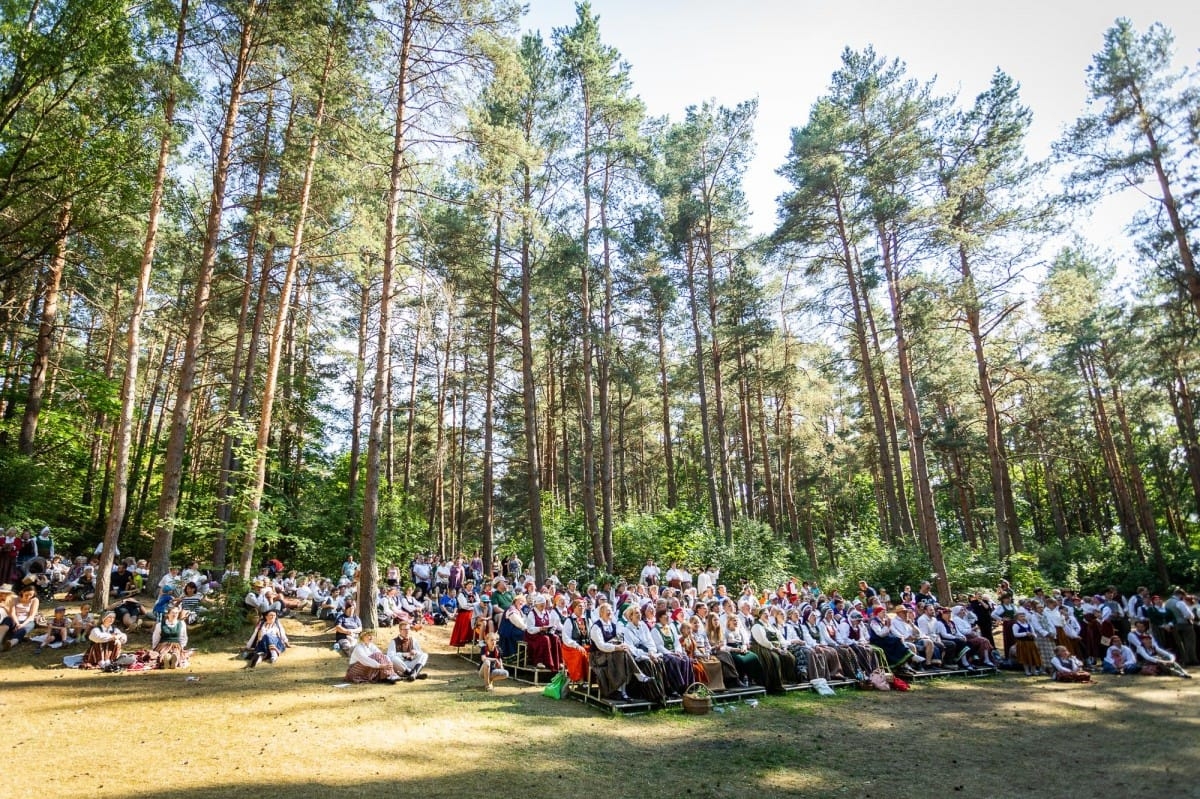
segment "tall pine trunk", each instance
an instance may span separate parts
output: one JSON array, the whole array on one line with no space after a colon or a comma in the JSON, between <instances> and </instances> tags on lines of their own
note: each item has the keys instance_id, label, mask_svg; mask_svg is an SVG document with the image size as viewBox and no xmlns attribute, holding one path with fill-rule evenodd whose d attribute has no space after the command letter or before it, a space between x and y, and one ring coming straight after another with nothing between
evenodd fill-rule
<instances>
[{"instance_id":1,"label":"tall pine trunk","mask_svg":"<svg viewBox=\"0 0 1200 799\"><path fill-rule=\"evenodd\" d=\"M241 26L235 66L228 89L229 93L213 175L201 260L196 274L182 361L179 370L175 402L164 461L161 491L157 512L158 520L150 563L151 584L155 584L168 571L172 550L175 518L179 503L191 408L208 306L210 301L214 270L220 242L226 186L232 161L232 148L247 75L252 63L259 0L248 0Z\"/></svg>"}]
</instances>

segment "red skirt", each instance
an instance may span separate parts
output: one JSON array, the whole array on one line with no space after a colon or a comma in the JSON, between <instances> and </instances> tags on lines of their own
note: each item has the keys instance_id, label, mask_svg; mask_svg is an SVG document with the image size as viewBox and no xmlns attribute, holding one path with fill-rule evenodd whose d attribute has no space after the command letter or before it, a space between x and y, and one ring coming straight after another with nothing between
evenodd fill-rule
<instances>
[{"instance_id":1,"label":"red skirt","mask_svg":"<svg viewBox=\"0 0 1200 799\"><path fill-rule=\"evenodd\" d=\"M533 666L540 663L552 670L557 671L563 667L562 647L560 639L545 633L532 633L525 632L524 639L528 649L527 664Z\"/></svg>"},{"instance_id":2,"label":"red skirt","mask_svg":"<svg viewBox=\"0 0 1200 799\"><path fill-rule=\"evenodd\" d=\"M564 665L571 682L582 682L587 678L589 665L588 655L585 649L563 646L561 650Z\"/></svg>"},{"instance_id":3,"label":"red skirt","mask_svg":"<svg viewBox=\"0 0 1200 799\"><path fill-rule=\"evenodd\" d=\"M449 645L453 647L470 646L474 641L473 613L467 610L460 609L456 615L453 629L450 636Z\"/></svg>"}]
</instances>

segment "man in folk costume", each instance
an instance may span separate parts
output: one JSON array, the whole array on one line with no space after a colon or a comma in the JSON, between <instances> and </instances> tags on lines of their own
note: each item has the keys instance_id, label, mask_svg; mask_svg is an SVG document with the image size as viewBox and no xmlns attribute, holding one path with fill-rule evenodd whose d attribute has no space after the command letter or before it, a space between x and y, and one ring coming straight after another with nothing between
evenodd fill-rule
<instances>
[{"instance_id":1,"label":"man in folk costume","mask_svg":"<svg viewBox=\"0 0 1200 799\"><path fill-rule=\"evenodd\" d=\"M542 593L534 594L532 612L527 614L524 635L529 660L540 668L549 668L555 672L563 668L562 645L560 639L554 634L551 613L547 608L547 599Z\"/></svg>"},{"instance_id":2,"label":"man in folk costume","mask_svg":"<svg viewBox=\"0 0 1200 799\"><path fill-rule=\"evenodd\" d=\"M421 670L427 665L429 655L422 651L418 641L411 634L411 624L402 621L398 626L398 635L390 642L387 654L397 673L406 681L412 681L418 679L424 679L428 676Z\"/></svg>"}]
</instances>

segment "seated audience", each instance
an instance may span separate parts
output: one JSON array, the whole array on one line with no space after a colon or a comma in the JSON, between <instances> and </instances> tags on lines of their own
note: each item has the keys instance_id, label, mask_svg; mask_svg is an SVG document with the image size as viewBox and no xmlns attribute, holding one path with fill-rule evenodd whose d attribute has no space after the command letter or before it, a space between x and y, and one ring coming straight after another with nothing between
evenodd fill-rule
<instances>
[{"instance_id":1,"label":"seated audience","mask_svg":"<svg viewBox=\"0 0 1200 799\"><path fill-rule=\"evenodd\" d=\"M244 648L249 652L248 667L253 669L264 659L273 664L289 645L287 636L276 610L270 609L262 617Z\"/></svg>"},{"instance_id":2,"label":"seated audience","mask_svg":"<svg viewBox=\"0 0 1200 799\"><path fill-rule=\"evenodd\" d=\"M376 631L371 628L360 631L357 644L352 649L344 679L348 682L358 683L381 682L393 685L401 679L389 657L383 653L375 643Z\"/></svg>"},{"instance_id":3,"label":"seated audience","mask_svg":"<svg viewBox=\"0 0 1200 799\"><path fill-rule=\"evenodd\" d=\"M396 671L404 680L409 682L419 679L426 679L427 675L422 670L428 662L429 655L423 651L418 641L412 634L411 623L407 622L402 622L397 625L397 636L390 642L387 654Z\"/></svg>"},{"instance_id":4,"label":"seated audience","mask_svg":"<svg viewBox=\"0 0 1200 799\"><path fill-rule=\"evenodd\" d=\"M1053 669L1052 677L1058 682L1087 683L1092 682L1091 674L1085 670L1083 662L1069 652L1067 648L1060 645L1055 649L1055 656L1050 663Z\"/></svg>"},{"instance_id":5,"label":"seated audience","mask_svg":"<svg viewBox=\"0 0 1200 799\"><path fill-rule=\"evenodd\" d=\"M161 669L172 669L186 667L187 663L186 653L188 640L187 622L182 618L182 611L179 605L172 605L166 611L163 618L155 624L151 638L151 649L158 654L158 664Z\"/></svg>"},{"instance_id":6,"label":"seated audience","mask_svg":"<svg viewBox=\"0 0 1200 799\"><path fill-rule=\"evenodd\" d=\"M99 624L92 628L88 634L90 645L83 658L82 668L105 668L121 656L123 646L128 640L126 634L115 625L116 613L112 610L106 610L101 616Z\"/></svg>"}]
</instances>

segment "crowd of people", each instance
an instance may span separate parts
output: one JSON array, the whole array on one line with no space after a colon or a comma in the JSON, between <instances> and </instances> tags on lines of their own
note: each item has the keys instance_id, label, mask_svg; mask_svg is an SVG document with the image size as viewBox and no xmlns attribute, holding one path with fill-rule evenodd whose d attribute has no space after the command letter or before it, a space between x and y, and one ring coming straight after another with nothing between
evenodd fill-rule
<instances>
[{"instance_id":1,"label":"crowd of people","mask_svg":"<svg viewBox=\"0 0 1200 799\"><path fill-rule=\"evenodd\" d=\"M540 586L524 572L515 591L511 569L479 584L469 574L455 596L457 609L450 644L459 647L482 646L484 656L552 670L565 669L573 682L596 682L602 694L617 701L635 696L653 702L681 694L694 680L716 688L757 684L772 692L817 679L863 681L878 669L909 678L924 669L1012 669L1068 682L1089 682L1096 670L1111 674L1169 674L1189 678L1185 667L1199 663L1196 646L1200 612L1194 596L1177 587L1166 600L1142 588L1126 599L1112 586L1104 594L1085 596L1066 589L1038 590L1019 601L1006 581L992 594L981 591L942 601L927 582L901 588L894 597L861 581L852 597L792 579L767 592L745 583L731 594L713 567L694 575L674 563L664 572L649 560L636 581L586 585L549 579Z\"/></svg>"},{"instance_id":2,"label":"crowd of people","mask_svg":"<svg viewBox=\"0 0 1200 799\"><path fill-rule=\"evenodd\" d=\"M1085 683L1098 671L1116 675L1165 674L1190 677L1185 668L1196 664L1200 610L1193 595L1178 587L1164 598L1142 588L1125 598L1113 587L1099 595L1040 589L1018 600L1007 581L988 591L941 599L926 582L900 588L894 597L862 580L850 596L793 578L765 592L744 581L731 593L713 565L693 571L673 562L664 570L649 559L635 580L584 585L552 574L539 585L516 554L484 565L477 552L473 558L418 556L403 569L390 562L375 600L378 629L364 629L359 610L359 565L351 554L334 577L286 571L277 559L266 560L241 601L255 624L242 652L248 668L277 661L290 645L282 619L301 612L330 622L334 649L347 658L346 681L392 683L423 679L428 658L415 634L426 624L451 623L450 645L479 651L481 680L488 691L516 664L566 673L572 682L595 684L608 698L664 701L698 681L716 690L754 684L773 692L814 680L863 682L880 670L907 678L921 670L1001 668ZM94 613L85 601L74 614L61 604L44 614L42 599L86 597L100 559L94 555L65 559L55 553L48 529L35 536L10 530L3 537L4 560L0 560L0 650L30 640L37 649L86 645L82 666L103 669L123 661L131 634L150 632L149 646L139 654L157 668L176 668L188 664L188 628L202 622L218 584L194 562L183 568L174 566L153 587L154 605L147 610L139 597L151 591L145 560L117 559L111 580L115 603Z\"/></svg>"}]
</instances>

